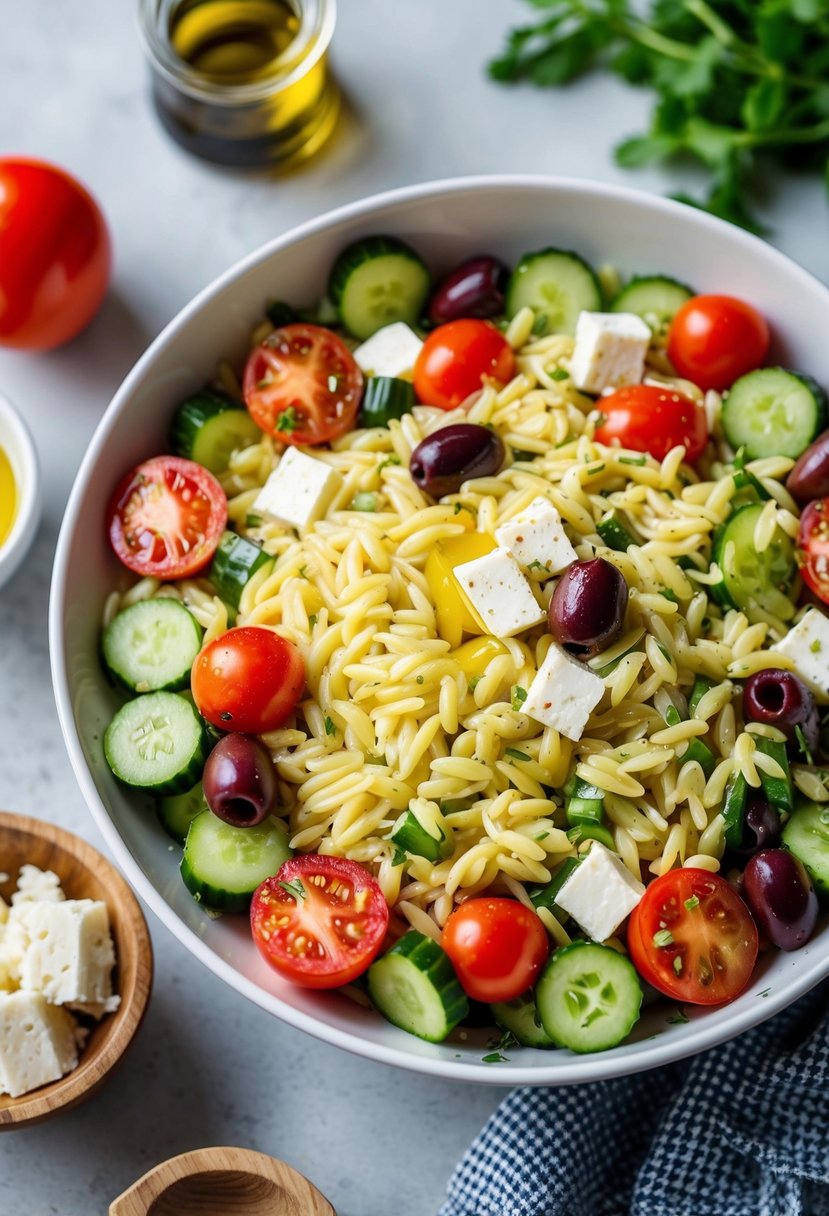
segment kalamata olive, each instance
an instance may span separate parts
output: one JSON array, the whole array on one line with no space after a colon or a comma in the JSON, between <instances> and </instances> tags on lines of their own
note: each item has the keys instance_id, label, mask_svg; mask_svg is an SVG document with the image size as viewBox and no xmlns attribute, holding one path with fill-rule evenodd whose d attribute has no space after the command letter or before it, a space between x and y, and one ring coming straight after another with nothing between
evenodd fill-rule
<instances>
[{"instance_id":1,"label":"kalamata olive","mask_svg":"<svg viewBox=\"0 0 829 1216\"><path fill-rule=\"evenodd\" d=\"M814 696L802 680L791 672L780 669L771 668L757 672L746 681L743 691L743 712L746 720L771 725L784 732L795 750L800 750L799 729L806 746L812 754L817 750L819 737L819 718Z\"/></svg>"},{"instance_id":2,"label":"kalamata olive","mask_svg":"<svg viewBox=\"0 0 829 1216\"><path fill-rule=\"evenodd\" d=\"M618 637L622 630L628 601L628 586L622 574L614 565L601 557L588 560L575 562L565 571L555 588L548 610L548 624L551 634L562 646L581 656L588 657L603 650Z\"/></svg>"},{"instance_id":3,"label":"kalamata olive","mask_svg":"<svg viewBox=\"0 0 829 1216\"><path fill-rule=\"evenodd\" d=\"M437 286L431 297L428 310L429 319L437 325L461 318L492 318L504 312L504 292L509 272L501 262L491 256L478 256L463 263L450 272Z\"/></svg>"},{"instance_id":4,"label":"kalamata olive","mask_svg":"<svg viewBox=\"0 0 829 1216\"><path fill-rule=\"evenodd\" d=\"M799 458L789 474L785 486L794 499L803 507L813 500L829 497L829 430L822 432Z\"/></svg>"},{"instance_id":5,"label":"kalamata olive","mask_svg":"<svg viewBox=\"0 0 829 1216\"><path fill-rule=\"evenodd\" d=\"M413 451L410 460L410 472L415 482L423 491L436 498L456 492L465 480L493 475L500 471L506 456L503 442L495 432L481 425L461 423L444 427L425 438Z\"/></svg>"},{"instance_id":6,"label":"kalamata olive","mask_svg":"<svg viewBox=\"0 0 829 1216\"><path fill-rule=\"evenodd\" d=\"M743 836L740 846L733 851L739 855L748 857L763 849L776 844L781 832L781 821L779 812L763 798L753 796L746 812Z\"/></svg>"},{"instance_id":7,"label":"kalamata olive","mask_svg":"<svg viewBox=\"0 0 829 1216\"><path fill-rule=\"evenodd\" d=\"M274 766L268 751L257 738L233 732L222 738L209 755L203 773L203 791L209 808L219 818L234 827L252 827L264 820L275 804L277 795L277 784Z\"/></svg>"},{"instance_id":8,"label":"kalamata olive","mask_svg":"<svg viewBox=\"0 0 829 1216\"><path fill-rule=\"evenodd\" d=\"M804 945L813 932L818 914L818 901L804 866L794 855L782 849L771 848L756 853L746 864L743 880L742 893L760 929L773 944L784 950L795 950Z\"/></svg>"}]
</instances>

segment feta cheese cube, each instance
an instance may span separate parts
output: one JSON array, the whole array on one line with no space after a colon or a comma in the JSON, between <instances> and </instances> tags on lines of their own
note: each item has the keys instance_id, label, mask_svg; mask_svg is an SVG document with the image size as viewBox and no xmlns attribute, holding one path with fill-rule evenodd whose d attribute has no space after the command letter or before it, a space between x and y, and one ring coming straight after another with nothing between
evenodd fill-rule
<instances>
[{"instance_id":1,"label":"feta cheese cube","mask_svg":"<svg viewBox=\"0 0 829 1216\"><path fill-rule=\"evenodd\" d=\"M9 919L22 928L27 940L20 968L20 986L24 989L42 993L51 1004L59 1005L82 1002L106 1003L112 995L111 972L115 959L106 906L103 902L88 900L68 900L58 903L26 903L13 908Z\"/></svg>"},{"instance_id":2,"label":"feta cheese cube","mask_svg":"<svg viewBox=\"0 0 829 1216\"><path fill-rule=\"evenodd\" d=\"M526 510L497 528L494 534L498 544L509 551L520 565L538 570L539 575L559 573L576 560L577 555L565 533L560 514L548 499L540 496L532 501Z\"/></svg>"},{"instance_id":3,"label":"feta cheese cube","mask_svg":"<svg viewBox=\"0 0 829 1216\"><path fill-rule=\"evenodd\" d=\"M455 567L454 574L490 634L499 638L510 637L541 622L546 614L535 598L530 584L507 549L499 547L484 555Z\"/></svg>"},{"instance_id":4,"label":"feta cheese cube","mask_svg":"<svg viewBox=\"0 0 829 1216\"><path fill-rule=\"evenodd\" d=\"M0 994L0 1092L16 1097L60 1078L78 1065L78 1051L75 1021L65 1010L50 1006L42 993L20 992Z\"/></svg>"},{"instance_id":5,"label":"feta cheese cube","mask_svg":"<svg viewBox=\"0 0 829 1216\"><path fill-rule=\"evenodd\" d=\"M395 322L379 330L353 351L353 357L363 372L376 376L391 377L405 377L410 375L423 345L421 340L405 322Z\"/></svg>"},{"instance_id":6,"label":"feta cheese cube","mask_svg":"<svg viewBox=\"0 0 829 1216\"><path fill-rule=\"evenodd\" d=\"M594 841L589 851L562 886L556 898L557 905L573 917L591 940L601 942L610 938L639 902L645 890L644 885L634 877L621 860L601 843Z\"/></svg>"},{"instance_id":7,"label":"feta cheese cube","mask_svg":"<svg viewBox=\"0 0 829 1216\"><path fill-rule=\"evenodd\" d=\"M816 608L810 608L781 641L772 646L774 651L791 659L795 672L811 690L821 703L829 703L829 618Z\"/></svg>"},{"instance_id":8,"label":"feta cheese cube","mask_svg":"<svg viewBox=\"0 0 829 1216\"><path fill-rule=\"evenodd\" d=\"M11 902L13 906L18 906L24 903L39 902L59 902L65 899L58 876L53 871L43 871L31 864L25 864L21 866L17 882L17 890L11 895Z\"/></svg>"},{"instance_id":9,"label":"feta cheese cube","mask_svg":"<svg viewBox=\"0 0 829 1216\"><path fill-rule=\"evenodd\" d=\"M341 475L329 465L304 453L293 447L288 447L282 456L277 467L270 475L253 503L253 511L270 515L300 530L306 527L324 514L342 483Z\"/></svg>"},{"instance_id":10,"label":"feta cheese cube","mask_svg":"<svg viewBox=\"0 0 829 1216\"><path fill-rule=\"evenodd\" d=\"M645 359L651 339L651 329L641 317L630 313L604 313L581 311L576 325L574 349L569 364L571 379L577 389L591 393L600 393L605 389L640 383L643 375Z\"/></svg>"},{"instance_id":11,"label":"feta cheese cube","mask_svg":"<svg viewBox=\"0 0 829 1216\"><path fill-rule=\"evenodd\" d=\"M574 659L554 642L529 688L522 709L526 714L545 725L552 726L570 740L577 741L581 738L589 716L601 700L604 690L604 682L582 663Z\"/></svg>"}]
</instances>

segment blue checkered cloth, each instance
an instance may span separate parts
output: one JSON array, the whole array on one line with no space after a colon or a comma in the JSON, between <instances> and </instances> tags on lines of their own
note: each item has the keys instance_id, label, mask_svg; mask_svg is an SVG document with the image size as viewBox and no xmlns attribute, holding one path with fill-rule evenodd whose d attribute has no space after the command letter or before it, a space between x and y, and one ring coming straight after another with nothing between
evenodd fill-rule
<instances>
[{"instance_id":1,"label":"blue checkered cloth","mask_svg":"<svg viewBox=\"0 0 829 1216\"><path fill-rule=\"evenodd\" d=\"M829 1216L829 984L823 984L779 1016L737 1039L688 1061L628 1078L567 1088L515 1089L495 1112L456 1169L440 1216Z\"/></svg>"}]
</instances>

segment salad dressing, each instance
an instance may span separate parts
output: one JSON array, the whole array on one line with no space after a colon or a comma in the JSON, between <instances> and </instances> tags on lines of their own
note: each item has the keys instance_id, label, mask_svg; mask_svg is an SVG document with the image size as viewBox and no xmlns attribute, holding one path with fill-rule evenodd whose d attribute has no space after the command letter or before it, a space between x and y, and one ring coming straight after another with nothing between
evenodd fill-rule
<instances>
[{"instance_id":1,"label":"salad dressing","mask_svg":"<svg viewBox=\"0 0 829 1216\"><path fill-rule=\"evenodd\" d=\"M18 492L10 461L4 449L0 446L0 547L4 544L10 533L16 517L18 505Z\"/></svg>"}]
</instances>

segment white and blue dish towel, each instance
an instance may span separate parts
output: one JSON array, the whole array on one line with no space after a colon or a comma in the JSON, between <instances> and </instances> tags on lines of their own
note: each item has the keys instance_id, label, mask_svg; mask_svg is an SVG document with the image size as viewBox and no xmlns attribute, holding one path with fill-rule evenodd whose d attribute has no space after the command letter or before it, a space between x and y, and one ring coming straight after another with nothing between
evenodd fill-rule
<instances>
[{"instance_id":1,"label":"white and blue dish towel","mask_svg":"<svg viewBox=\"0 0 829 1216\"><path fill-rule=\"evenodd\" d=\"M501 1104L459 1164L449 1184L448 1199L438 1216L829 1216L829 984L823 984L782 1014L731 1042L692 1059L631 1077L567 1088L517 1089Z\"/></svg>"}]
</instances>

